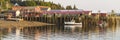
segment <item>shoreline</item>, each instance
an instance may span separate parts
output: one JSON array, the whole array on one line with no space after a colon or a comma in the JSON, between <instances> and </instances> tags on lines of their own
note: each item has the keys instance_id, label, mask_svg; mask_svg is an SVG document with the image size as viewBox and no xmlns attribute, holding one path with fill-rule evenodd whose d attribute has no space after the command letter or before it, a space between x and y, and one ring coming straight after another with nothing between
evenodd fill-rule
<instances>
[{"instance_id":1,"label":"shoreline","mask_svg":"<svg viewBox=\"0 0 120 40\"><path fill-rule=\"evenodd\" d=\"M50 24L41 22L33 21L12 21L0 20L0 28L8 28L13 27L11 28L16 27L27 27L40 26L53 25L55 24Z\"/></svg>"}]
</instances>

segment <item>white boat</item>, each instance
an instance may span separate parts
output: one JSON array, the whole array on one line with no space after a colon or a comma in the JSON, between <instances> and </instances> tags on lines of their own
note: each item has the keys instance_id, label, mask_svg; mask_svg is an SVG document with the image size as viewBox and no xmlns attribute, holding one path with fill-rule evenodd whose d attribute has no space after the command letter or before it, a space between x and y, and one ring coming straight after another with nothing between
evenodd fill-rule
<instances>
[{"instance_id":1,"label":"white boat","mask_svg":"<svg viewBox=\"0 0 120 40\"><path fill-rule=\"evenodd\" d=\"M82 25L64 25L64 27L68 27L72 28L77 27L82 27Z\"/></svg>"},{"instance_id":2,"label":"white boat","mask_svg":"<svg viewBox=\"0 0 120 40\"><path fill-rule=\"evenodd\" d=\"M65 25L78 25L78 24L82 25L81 21L80 23L75 23L75 21L73 20L69 22L64 22Z\"/></svg>"},{"instance_id":3,"label":"white boat","mask_svg":"<svg viewBox=\"0 0 120 40\"><path fill-rule=\"evenodd\" d=\"M98 25L101 27L106 27L108 25L106 24L108 23L104 22Z\"/></svg>"}]
</instances>

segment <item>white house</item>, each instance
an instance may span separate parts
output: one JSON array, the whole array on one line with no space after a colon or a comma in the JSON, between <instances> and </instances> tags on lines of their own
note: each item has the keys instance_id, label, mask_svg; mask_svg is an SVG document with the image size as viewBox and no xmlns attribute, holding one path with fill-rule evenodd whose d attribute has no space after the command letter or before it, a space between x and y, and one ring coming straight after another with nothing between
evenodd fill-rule
<instances>
[{"instance_id":1,"label":"white house","mask_svg":"<svg viewBox=\"0 0 120 40\"><path fill-rule=\"evenodd\" d=\"M20 16L20 11L18 9L15 14L15 16Z\"/></svg>"}]
</instances>

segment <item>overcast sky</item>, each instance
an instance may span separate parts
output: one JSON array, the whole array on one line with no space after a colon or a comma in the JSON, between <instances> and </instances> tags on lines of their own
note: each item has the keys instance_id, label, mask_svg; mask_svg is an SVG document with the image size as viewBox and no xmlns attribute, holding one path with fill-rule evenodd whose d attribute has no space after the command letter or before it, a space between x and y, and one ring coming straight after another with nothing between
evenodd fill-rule
<instances>
[{"instance_id":1,"label":"overcast sky","mask_svg":"<svg viewBox=\"0 0 120 40\"><path fill-rule=\"evenodd\" d=\"M97 10L108 11L113 10L118 11L120 8L120 0L44 0L47 1L53 1L55 3L59 3L63 5L61 6L72 5L73 7L74 3L77 7L77 8L87 10Z\"/></svg>"}]
</instances>

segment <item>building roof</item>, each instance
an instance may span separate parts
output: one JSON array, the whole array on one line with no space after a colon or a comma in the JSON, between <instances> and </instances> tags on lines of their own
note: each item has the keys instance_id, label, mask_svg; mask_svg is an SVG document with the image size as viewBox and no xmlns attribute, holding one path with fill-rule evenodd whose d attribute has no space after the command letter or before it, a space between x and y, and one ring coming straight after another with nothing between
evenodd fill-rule
<instances>
[{"instance_id":1,"label":"building roof","mask_svg":"<svg viewBox=\"0 0 120 40\"><path fill-rule=\"evenodd\" d=\"M30 6L28 7L23 7L23 9L34 9L35 7L36 6L32 7Z\"/></svg>"},{"instance_id":2,"label":"building roof","mask_svg":"<svg viewBox=\"0 0 120 40\"><path fill-rule=\"evenodd\" d=\"M14 6L19 6L18 2L17 4L16 2Z\"/></svg>"},{"instance_id":3,"label":"building roof","mask_svg":"<svg viewBox=\"0 0 120 40\"><path fill-rule=\"evenodd\" d=\"M90 14L88 13L92 11L88 11L78 10L52 10L50 11L45 11L42 13L51 14L56 14L54 13L61 14L82 14L84 12L86 14Z\"/></svg>"},{"instance_id":4,"label":"building roof","mask_svg":"<svg viewBox=\"0 0 120 40\"><path fill-rule=\"evenodd\" d=\"M0 13L13 13L17 12L13 10L9 10L7 11L3 11Z\"/></svg>"},{"instance_id":5,"label":"building roof","mask_svg":"<svg viewBox=\"0 0 120 40\"><path fill-rule=\"evenodd\" d=\"M45 10L51 7L43 6L14 6L11 8L23 9L30 9L41 8L43 10Z\"/></svg>"}]
</instances>

